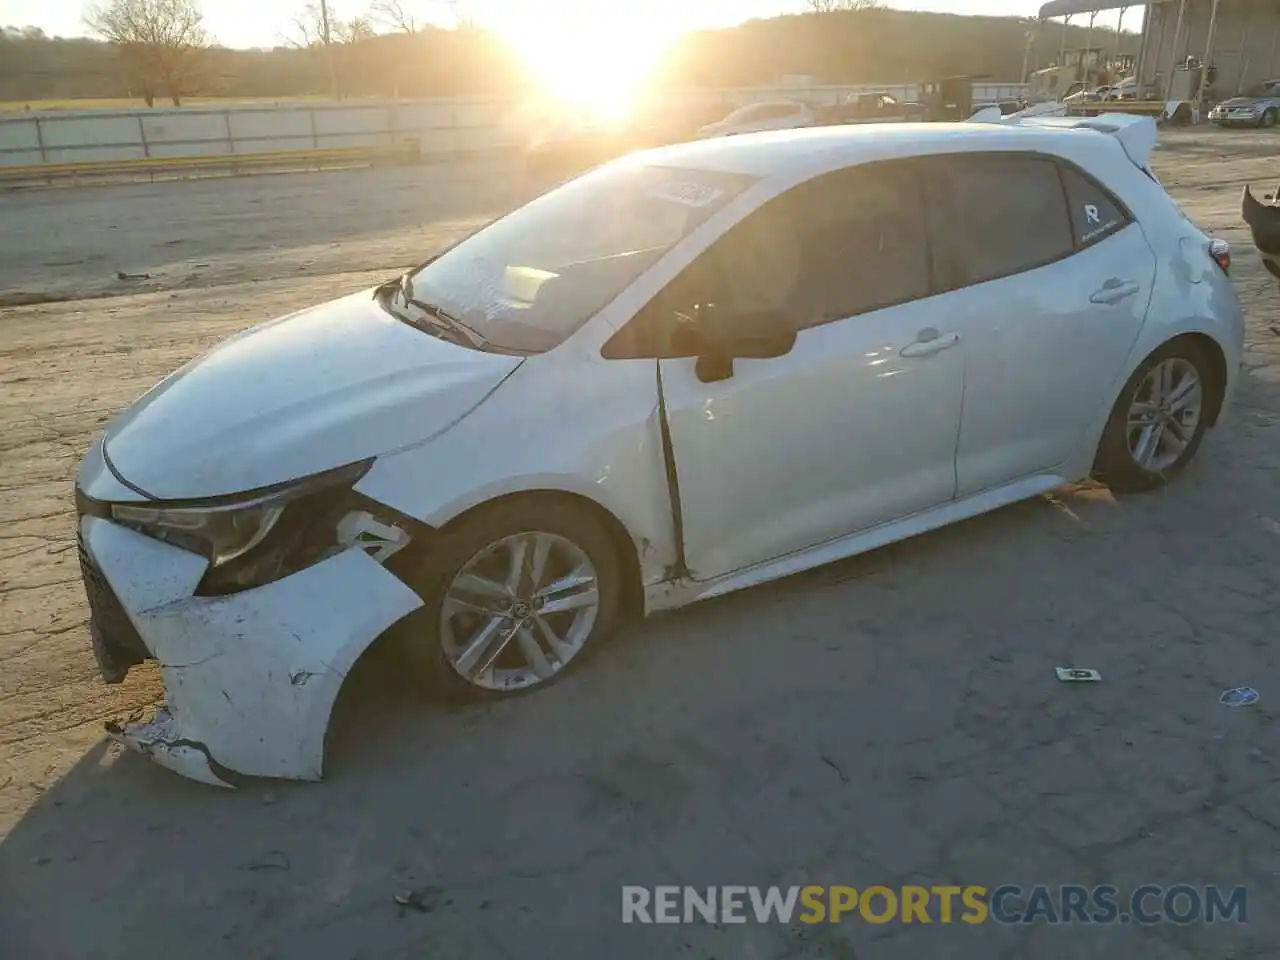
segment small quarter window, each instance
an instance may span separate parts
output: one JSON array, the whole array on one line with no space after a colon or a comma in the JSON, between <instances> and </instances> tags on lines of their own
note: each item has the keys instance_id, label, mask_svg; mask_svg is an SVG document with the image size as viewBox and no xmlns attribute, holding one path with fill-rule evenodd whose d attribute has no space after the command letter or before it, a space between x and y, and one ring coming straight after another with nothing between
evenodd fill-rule
<instances>
[{"instance_id":1,"label":"small quarter window","mask_svg":"<svg viewBox=\"0 0 1280 960\"><path fill-rule=\"evenodd\" d=\"M1107 190L1076 168L1063 164L1060 169L1070 211L1075 242L1078 248L1084 248L1100 241L1124 228L1130 222L1127 213Z\"/></svg>"}]
</instances>

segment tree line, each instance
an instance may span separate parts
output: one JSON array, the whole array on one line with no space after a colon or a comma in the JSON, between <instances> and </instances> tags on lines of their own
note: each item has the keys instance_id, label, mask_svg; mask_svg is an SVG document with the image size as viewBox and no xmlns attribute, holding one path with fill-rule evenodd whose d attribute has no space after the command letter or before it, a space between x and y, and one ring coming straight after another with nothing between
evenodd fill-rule
<instances>
[{"instance_id":1,"label":"tree line","mask_svg":"<svg viewBox=\"0 0 1280 960\"><path fill-rule=\"evenodd\" d=\"M87 9L86 20L102 40L48 38L35 28L0 29L0 101L133 96L150 104L159 98L178 103L185 97L442 97L512 95L531 83L521 60L500 37L473 24L460 11L452 27L418 23L397 0L374 0L367 13L346 21L330 20L318 0L301 8L290 37L274 49L232 50L213 44L204 29L196 0L105 0ZM944 76L975 75L1002 81L1019 81L1023 73L1056 61L1064 41L1061 25L1008 17L967 16L883 9L873 0L810 0L811 12L749 21L735 27L687 33L668 49L651 81L656 88L688 88L770 86L789 74L812 75L822 84L911 83ZM1137 37L1099 29L1088 40L1092 46L1136 50ZM1086 44L1085 28L1071 26L1064 38L1068 49Z\"/></svg>"}]
</instances>

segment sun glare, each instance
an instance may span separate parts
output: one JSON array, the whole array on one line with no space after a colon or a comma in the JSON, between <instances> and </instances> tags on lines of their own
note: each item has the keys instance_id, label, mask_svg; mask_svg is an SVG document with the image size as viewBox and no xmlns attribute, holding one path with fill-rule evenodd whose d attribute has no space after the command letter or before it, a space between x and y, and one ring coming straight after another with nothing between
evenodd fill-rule
<instances>
[{"instance_id":1,"label":"sun glare","mask_svg":"<svg viewBox=\"0 0 1280 960\"><path fill-rule=\"evenodd\" d=\"M562 105L587 110L605 119L619 119L625 116L642 92L643 86L673 37L673 33L649 22L628 22L623 17L576 17L570 20L512 23L503 28L504 34L523 59L540 86L542 95Z\"/></svg>"}]
</instances>

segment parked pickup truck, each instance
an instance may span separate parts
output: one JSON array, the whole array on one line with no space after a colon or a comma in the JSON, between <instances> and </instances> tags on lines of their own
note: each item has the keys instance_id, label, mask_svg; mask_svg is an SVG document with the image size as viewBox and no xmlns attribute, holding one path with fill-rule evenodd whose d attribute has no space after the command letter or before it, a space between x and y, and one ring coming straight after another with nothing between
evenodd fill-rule
<instances>
[{"instance_id":1,"label":"parked pickup truck","mask_svg":"<svg viewBox=\"0 0 1280 960\"><path fill-rule=\"evenodd\" d=\"M903 102L886 92L865 92L852 94L842 104L814 108L818 122L824 124L847 124L877 122L901 122L924 121L926 112L921 104Z\"/></svg>"}]
</instances>

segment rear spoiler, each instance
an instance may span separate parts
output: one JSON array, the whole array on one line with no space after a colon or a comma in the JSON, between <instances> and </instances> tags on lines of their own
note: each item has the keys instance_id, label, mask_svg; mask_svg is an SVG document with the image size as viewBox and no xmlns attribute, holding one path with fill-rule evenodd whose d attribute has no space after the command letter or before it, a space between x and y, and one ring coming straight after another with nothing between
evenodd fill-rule
<instances>
[{"instance_id":1,"label":"rear spoiler","mask_svg":"<svg viewBox=\"0 0 1280 960\"><path fill-rule=\"evenodd\" d=\"M1068 117L1016 114L1001 116L997 107L980 110L970 118L969 122L989 123L1040 129L1086 129L1114 136L1135 165L1144 169L1148 168L1151 154L1156 144L1158 128L1155 120L1150 117L1120 113L1102 114L1096 117Z\"/></svg>"}]
</instances>

